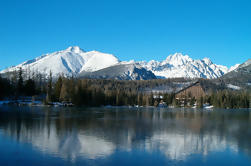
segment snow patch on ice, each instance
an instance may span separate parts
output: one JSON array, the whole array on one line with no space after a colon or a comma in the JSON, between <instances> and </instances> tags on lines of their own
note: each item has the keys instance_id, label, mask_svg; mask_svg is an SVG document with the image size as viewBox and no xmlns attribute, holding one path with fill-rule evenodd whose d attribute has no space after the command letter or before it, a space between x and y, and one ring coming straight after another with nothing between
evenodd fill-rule
<instances>
[{"instance_id":1,"label":"snow patch on ice","mask_svg":"<svg viewBox=\"0 0 251 166\"><path fill-rule=\"evenodd\" d=\"M230 84L227 84L227 87L231 89L238 90L242 89L241 88L241 87Z\"/></svg>"}]
</instances>

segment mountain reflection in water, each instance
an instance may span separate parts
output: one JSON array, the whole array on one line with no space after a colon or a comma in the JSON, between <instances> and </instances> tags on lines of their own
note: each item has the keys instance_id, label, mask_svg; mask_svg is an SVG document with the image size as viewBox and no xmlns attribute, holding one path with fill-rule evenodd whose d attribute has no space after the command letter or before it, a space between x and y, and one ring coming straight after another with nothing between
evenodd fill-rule
<instances>
[{"instance_id":1,"label":"mountain reflection in water","mask_svg":"<svg viewBox=\"0 0 251 166\"><path fill-rule=\"evenodd\" d=\"M59 157L64 159L73 161L78 158L89 159L93 159L106 158L120 150L129 153L135 150L150 153L160 152L169 160L184 160L191 155L198 154L206 156L211 152L220 152L229 149L234 153L244 153L251 158L251 112L246 110L222 110L206 111L190 109L168 109L164 110L146 109L139 110L121 109L87 108L64 108L10 107L0 107L0 137L4 136L9 137L20 143L27 143L40 152Z\"/></svg>"}]
</instances>

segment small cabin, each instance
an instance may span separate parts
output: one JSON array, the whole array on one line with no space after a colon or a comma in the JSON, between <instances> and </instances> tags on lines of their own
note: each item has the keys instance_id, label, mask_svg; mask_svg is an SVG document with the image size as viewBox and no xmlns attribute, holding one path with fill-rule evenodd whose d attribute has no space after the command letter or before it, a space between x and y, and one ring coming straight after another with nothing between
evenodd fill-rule
<instances>
[{"instance_id":1,"label":"small cabin","mask_svg":"<svg viewBox=\"0 0 251 166\"><path fill-rule=\"evenodd\" d=\"M176 93L175 97L177 100L190 99L195 98L197 101L200 97L204 97L206 94L199 82L196 82L190 85L191 86L185 87L185 88L181 90Z\"/></svg>"}]
</instances>

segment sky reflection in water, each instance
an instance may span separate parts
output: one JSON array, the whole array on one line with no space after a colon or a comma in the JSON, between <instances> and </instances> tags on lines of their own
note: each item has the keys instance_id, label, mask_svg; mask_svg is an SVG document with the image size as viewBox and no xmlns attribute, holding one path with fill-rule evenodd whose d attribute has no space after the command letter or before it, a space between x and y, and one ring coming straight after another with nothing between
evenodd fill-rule
<instances>
[{"instance_id":1,"label":"sky reflection in water","mask_svg":"<svg viewBox=\"0 0 251 166\"><path fill-rule=\"evenodd\" d=\"M223 164L236 165L251 165L251 112L247 110L222 110L206 111L190 109L168 109L164 110L146 109L137 110L121 109L81 108L56 108L0 107L0 164L19 165L35 164L38 165L52 165L56 164L67 165L126 165L130 164L159 165L167 164L176 165L219 165Z\"/></svg>"}]
</instances>

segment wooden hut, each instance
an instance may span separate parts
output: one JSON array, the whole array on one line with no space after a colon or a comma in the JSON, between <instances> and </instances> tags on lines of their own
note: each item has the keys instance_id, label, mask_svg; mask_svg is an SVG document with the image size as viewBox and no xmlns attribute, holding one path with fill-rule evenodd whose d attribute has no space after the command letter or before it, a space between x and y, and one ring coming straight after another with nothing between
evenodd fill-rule
<instances>
[{"instance_id":1,"label":"wooden hut","mask_svg":"<svg viewBox=\"0 0 251 166\"><path fill-rule=\"evenodd\" d=\"M200 97L204 97L206 94L199 82L198 81L194 83L177 92L175 96L177 100L181 100L195 98L197 101Z\"/></svg>"}]
</instances>

